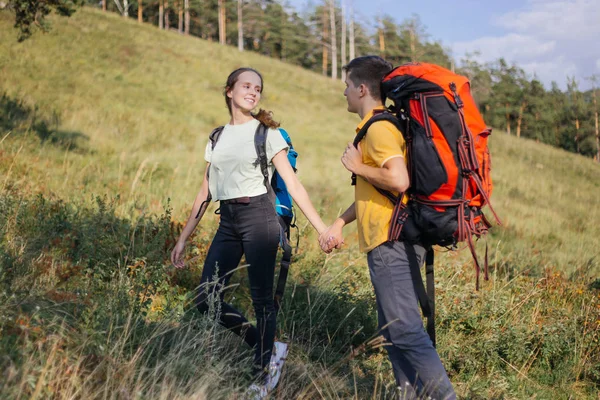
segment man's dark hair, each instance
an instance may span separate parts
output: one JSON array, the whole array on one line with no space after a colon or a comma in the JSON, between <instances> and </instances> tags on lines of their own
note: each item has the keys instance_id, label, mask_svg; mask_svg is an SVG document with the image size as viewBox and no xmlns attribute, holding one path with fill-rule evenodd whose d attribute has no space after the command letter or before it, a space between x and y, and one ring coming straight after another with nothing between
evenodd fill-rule
<instances>
[{"instance_id":1,"label":"man's dark hair","mask_svg":"<svg viewBox=\"0 0 600 400\"><path fill-rule=\"evenodd\" d=\"M366 56L358 57L350 61L347 65L343 66L343 70L346 71L350 79L356 87L362 84L366 85L372 97L377 100L381 99L381 94L380 87L381 81L386 74L390 72L393 68L392 64L378 56L370 55Z\"/></svg>"}]
</instances>

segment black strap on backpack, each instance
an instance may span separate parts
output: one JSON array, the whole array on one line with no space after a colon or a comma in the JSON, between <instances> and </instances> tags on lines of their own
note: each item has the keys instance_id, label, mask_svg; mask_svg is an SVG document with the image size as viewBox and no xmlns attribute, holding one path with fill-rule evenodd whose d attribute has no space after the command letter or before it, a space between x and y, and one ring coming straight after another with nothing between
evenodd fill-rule
<instances>
[{"instance_id":1,"label":"black strap on backpack","mask_svg":"<svg viewBox=\"0 0 600 400\"><path fill-rule=\"evenodd\" d=\"M436 347L435 317L435 292L434 269L434 253L433 248L429 247L427 250L425 258L426 277L427 295L429 302L431 314L427 319L427 331L432 341L433 346Z\"/></svg>"},{"instance_id":2,"label":"black strap on backpack","mask_svg":"<svg viewBox=\"0 0 600 400\"><path fill-rule=\"evenodd\" d=\"M280 271L274 297L276 312L280 309L291 262L292 247L289 241L289 224L280 216L278 216L280 228L280 242L283 252L282 258L280 264ZM267 189L267 192L274 204L276 195L269 181L268 162L266 151L266 143L268 131L268 127L261 123L256 131L254 140L257 156L257 160L255 165L259 165L264 179L264 184Z\"/></svg>"},{"instance_id":3,"label":"black strap on backpack","mask_svg":"<svg viewBox=\"0 0 600 400\"><path fill-rule=\"evenodd\" d=\"M268 195L275 202L275 194L273 189L269 181L268 160L266 152L266 143L268 131L268 127L264 124L260 123L255 133L254 142L257 155L257 159L254 164L255 167L260 165L261 172L263 176L263 182L267 190Z\"/></svg>"},{"instance_id":4,"label":"black strap on backpack","mask_svg":"<svg viewBox=\"0 0 600 400\"><path fill-rule=\"evenodd\" d=\"M369 128L373 123L381 121L387 121L393 123L402 133L402 129L400 125L400 120L391 113L386 110L382 110L380 111L376 111L374 114L357 133L353 142L354 147L358 148L358 144L365 136ZM352 173L352 186L356 185L356 175ZM385 196L388 197L388 195Z\"/></svg>"},{"instance_id":5,"label":"black strap on backpack","mask_svg":"<svg viewBox=\"0 0 600 400\"><path fill-rule=\"evenodd\" d=\"M419 262L413 245L407 242L404 242L414 288L423 313L427 320L426 329L434 347L436 346L435 321L435 303L434 270L434 253L433 248L429 247L426 251L425 259L426 267L426 279L427 289L425 289L421 275Z\"/></svg>"},{"instance_id":6,"label":"black strap on backpack","mask_svg":"<svg viewBox=\"0 0 600 400\"><path fill-rule=\"evenodd\" d=\"M214 150L215 146L221 135L225 126L219 126L212 131L209 136L209 139L211 143L211 150ZM209 188L207 198L201 205L195 218L198 219L206 204L206 208L212 199L212 195ZM209 167L206 174L208 181L210 174L210 167Z\"/></svg>"},{"instance_id":7,"label":"black strap on backpack","mask_svg":"<svg viewBox=\"0 0 600 400\"><path fill-rule=\"evenodd\" d=\"M277 216L279 217L281 244L283 252L280 264L280 271L274 297L276 312L280 309L284 293L291 262L292 251L292 247L289 240L290 232L288 226L281 216Z\"/></svg>"},{"instance_id":8,"label":"black strap on backpack","mask_svg":"<svg viewBox=\"0 0 600 400\"><path fill-rule=\"evenodd\" d=\"M358 145L366 135L369 128L373 123L381 121L387 121L393 123L401 132L400 122L397 117L392 114L386 110L382 110L375 113L365 124L359 131L355 137L353 143L356 148L358 148ZM394 204L396 204L398 200L402 195L401 193L399 197L395 196L390 192L374 186L377 191L384 196ZM357 175L353 173L351 177L351 183L354 187L356 184Z\"/></svg>"}]
</instances>

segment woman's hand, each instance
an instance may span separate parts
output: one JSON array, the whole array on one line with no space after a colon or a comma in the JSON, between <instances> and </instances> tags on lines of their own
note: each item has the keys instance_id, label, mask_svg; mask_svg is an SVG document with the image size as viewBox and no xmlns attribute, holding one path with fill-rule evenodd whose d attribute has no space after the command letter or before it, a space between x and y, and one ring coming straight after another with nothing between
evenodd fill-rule
<instances>
[{"instance_id":1,"label":"woman's hand","mask_svg":"<svg viewBox=\"0 0 600 400\"><path fill-rule=\"evenodd\" d=\"M329 254L335 248L340 249L344 243L342 229L344 225L343 221L339 217L335 222L324 231L319 237L319 243L321 248L324 252Z\"/></svg>"},{"instance_id":2,"label":"woman's hand","mask_svg":"<svg viewBox=\"0 0 600 400\"><path fill-rule=\"evenodd\" d=\"M209 195L208 172L211 163L207 163L201 188L197 195L192 207L190 215L183 229L171 254L171 263L177 268L184 268L185 266L183 259L186 242L202 218L208 206L204 207L204 204L210 201Z\"/></svg>"},{"instance_id":3,"label":"woman's hand","mask_svg":"<svg viewBox=\"0 0 600 400\"><path fill-rule=\"evenodd\" d=\"M173 265L177 268L181 268L180 269L185 267L185 262L184 264L183 258L185 247L185 243L183 242L178 241L172 251L171 256L171 261Z\"/></svg>"}]
</instances>

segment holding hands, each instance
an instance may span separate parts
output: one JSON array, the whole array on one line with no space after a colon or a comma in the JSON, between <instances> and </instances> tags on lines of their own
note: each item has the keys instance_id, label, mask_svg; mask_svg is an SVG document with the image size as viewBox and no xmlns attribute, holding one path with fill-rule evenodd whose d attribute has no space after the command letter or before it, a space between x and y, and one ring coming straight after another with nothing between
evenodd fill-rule
<instances>
[{"instance_id":1,"label":"holding hands","mask_svg":"<svg viewBox=\"0 0 600 400\"><path fill-rule=\"evenodd\" d=\"M342 230L344 223L339 217L333 224L320 234L319 239L319 243L323 251L328 254L335 248L340 249L344 243L342 234Z\"/></svg>"},{"instance_id":2,"label":"holding hands","mask_svg":"<svg viewBox=\"0 0 600 400\"><path fill-rule=\"evenodd\" d=\"M346 224L351 222L356 219L355 207L354 202L344 213L333 222L334 223L319 235L319 244L324 252L329 253L334 249L340 249L344 243L342 233L342 229ZM341 158L341 162L347 170L355 174L360 175L361 167L364 166L362 159L362 151L359 143L357 148L351 141L347 146Z\"/></svg>"}]
</instances>

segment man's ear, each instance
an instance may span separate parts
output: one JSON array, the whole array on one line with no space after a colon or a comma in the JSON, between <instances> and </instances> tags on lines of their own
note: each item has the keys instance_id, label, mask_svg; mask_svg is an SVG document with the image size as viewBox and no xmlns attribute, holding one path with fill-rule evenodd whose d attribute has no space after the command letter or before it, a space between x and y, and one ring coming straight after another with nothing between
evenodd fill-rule
<instances>
[{"instance_id":1,"label":"man's ear","mask_svg":"<svg viewBox=\"0 0 600 400\"><path fill-rule=\"evenodd\" d=\"M367 86L363 83L359 85L358 90L360 97L363 97L370 94L369 93Z\"/></svg>"}]
</instances>

